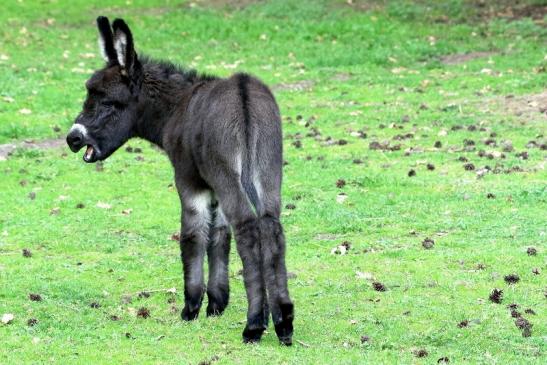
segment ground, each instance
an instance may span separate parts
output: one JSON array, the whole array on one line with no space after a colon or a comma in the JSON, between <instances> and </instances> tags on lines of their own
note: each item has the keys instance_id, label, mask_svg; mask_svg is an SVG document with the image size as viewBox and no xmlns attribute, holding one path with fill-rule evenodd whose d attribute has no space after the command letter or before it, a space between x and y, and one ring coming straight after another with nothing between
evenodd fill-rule
<instances>
[{"instance_id":1,"label":"ground","mask_svg":"<svg viewBox=\"0 0 547 365\"><path fill-rule=\"evenodd\" d=\"M0 52L0 246L0 363L131 363L248 364L453 363L541 363L545 355L546 197L547 67L545 1L501 2L498 7L484 1L316 1L312 2L274 1L183 2L175 1L78 1L69 2L9 2L3 5ZM84 165L81 153L73 154L56 139L63 138L80 109L85 94L84 81L103 63L96 50L96 15L123 16L133 28L138 52L166 58L222 77L240 69L259 76L274 89L283 115L285 157L282 220L287 234L289 283L296 307L294 347L281 347L271 327L259 345L243 345L241 339L246 307L240 261L233 248L231 258L231 303L223 317L181 322L182 282L177 236L181 212L170 165L162 153L145 142L133 139L102 165Z\"/></svg>"}]
</instances>

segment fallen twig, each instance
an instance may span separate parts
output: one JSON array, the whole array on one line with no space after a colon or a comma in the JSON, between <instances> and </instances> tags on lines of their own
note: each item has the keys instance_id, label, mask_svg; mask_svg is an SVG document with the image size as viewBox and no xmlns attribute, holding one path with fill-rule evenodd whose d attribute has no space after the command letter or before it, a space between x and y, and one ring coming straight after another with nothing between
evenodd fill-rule
<instances>
[{"instance_id":1,"label":"fallen twig","mask_svg":"<svg viewBox=\"0 0 547 365\"><path fill-rule=\"evenodd\" d=\"M174 294L178 293L175 287L170 287L172 288L161 288L157 289L143 290L133 293L126 293L122 295L127 296L137 295L144 292L147 293L162 292L166 292Z\"/></svg>"}]
</instances>

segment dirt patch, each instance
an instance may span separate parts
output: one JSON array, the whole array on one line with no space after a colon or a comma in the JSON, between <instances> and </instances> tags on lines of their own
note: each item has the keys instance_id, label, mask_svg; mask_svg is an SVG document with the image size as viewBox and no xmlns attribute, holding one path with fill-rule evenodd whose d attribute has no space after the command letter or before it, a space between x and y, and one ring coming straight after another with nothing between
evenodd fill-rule
<instances>
[{"instance_id":1,"label":"dirt patch","mask_svg":"<svg viewBox=\"0 0 547 365\"><path fill-rule=\"evenodd\" d=\"M496 52L488 51L484 51L480 52L472 52L464 54L452 54L439 57L441 62L446 65L454 65L464 63L470 61L474 59L488 57L496 54Z\"/></svg>"},{"instance_id":2,"label":"dirt patch","mask_svg":"<svg viewBox=\"0 0 547 365\"><path fill-rule=\"evenodd\" d=\"M547 5L534 4L518 9L513 12L513 18L518 19L518 18L529 17L535 20L543 20L547 15Z\"/></svg>"},{"instance_id":3,"label":"dirt patch","mask_svg":"<svg viewBox=\"0 0 547 365\"><path fill-rule=\"evenodd\" d=\"M242 9L246 7L255 3L260 2L257 0L196 0L189 3L194 3L202 7L216 8L219 9L225 8L238 9Z\"/></svg>"},{"instance_id":4,"label":"dirt patch","mask_svg":"<svg viewBox=\"0 0 547 365\"><path fill-rule=\"evenodd\" d=\"M518 116L528 114L534 114L541 113L547 120L547 90L539 94L535 94L520 96L516 97L510 96L505 97L503 103L507 111Z\"/></svg>"},{"instance_id":5,"label":"dirt patch","mask_svg":"<svg viewBox=\"0 0 547 365\"><path fill-rule=\"evenodd\" d=\"M352 74L350 73L341 72L334 74L331 78L331 80L336 81L347 81L351 79L352 78Z\"/></svg>"},{"instance_id":6,"label":"dirt patch","mask_svg":"<svg viewBox=\"0 0 547 365\"><path fill-rule=\"evenodd\" d=\"M526 18L530 18L539 25L544 25L544 18L547 14L547 6L544 2L535 4L529 0L524 1L506 0L467 0L461 2L462 8L458 13L447 11L445 2L439 1L414 1L414 7L422 10L421 15L423 18L439 23L481 23L495 19L505 19L511 21ZM378 12L389 12L390 6L389 2L384 0L348 0L344 1L331 1L329 2L334 9L338 8L349 9L355 11L369 12L373 13ZM418 16L414 11L407 11L402 7L393 16L412 18Z\"/></svg>"},{"instance_id":7,"label":"dirt patch","mask_svg":"<svg viewBox=\"0 0 547 365\"><path fill-rule=\"evenodd\" d=\"M331 1L330 4L334 9L350 9L354 11L365 12L374 12L381 11L385 8L385 4L382 3L382 1L358 0L347 0L343 2L337 2Z\"/></svg>"},{"instance_id":8,"label":"dirt patch","mask_svg":"<svg viewBox=\"0 0 547 365\"><path fill-rule=\"evenodd\" d=\"M315 85L314 81L310 80L301 80L303 81L299 81L292 83L283 83L277 84L272 87L273 91L302 91L309 90Z\"/></svg>"},{"instance_id":9,"label":"dirt patch","mask_svg":"<svg viewBox=\"0 0 547 365\"><path fill-rule=\"evenodd\" d=\"M516 20L524 18L532 18L533 20L542 21L547 14L547 5L543 4L522 4L522 2L511 0L492 1L476 0L471 2L475 8L477 17L481 19L503 18L510 20Z\"/></svg>"},{"instance_id":10,"label":"dirt patch","mask_svg":"<svg viewBox=\"0 0 547 365\"><path fill-rule=\"evenodd\" d=\"M6 160L11 154L14 150L18 148L33 149L45 149L58 148L65 145L66 143L64 139L48 139L46 140L36 141L32 140L28 140L21 142L17 143L3 144L0 145L0 161Z\"/></svg>"},{"instance_id":11,"label":"dirt patch","mask_svg":"<svg viewBox=\"0 0 547 365\"><path fill-rule=\"evenodd\" d=\"M497 104L510 113L519 116L534 114L542 114L545 119L547 119L547 90L539 94L535 94L519 96L515 96L509 95L500 100L497 100Z\"/></svg>"},{"instance_id":12,"label":"dirt patch","mask_svg":"<svg viewBox=\"0 0 547 365\"><path fill-rule=\"evenodd\" d=\"M510 95L497 97L485 101L481 101L481 111L486 112L494 112L498 113L501 111L506 114L522 117L529 117L540 118L547 121L547 91L544 91L538 94L531 94L519 96Z\"/></svg>"}]
</instances>

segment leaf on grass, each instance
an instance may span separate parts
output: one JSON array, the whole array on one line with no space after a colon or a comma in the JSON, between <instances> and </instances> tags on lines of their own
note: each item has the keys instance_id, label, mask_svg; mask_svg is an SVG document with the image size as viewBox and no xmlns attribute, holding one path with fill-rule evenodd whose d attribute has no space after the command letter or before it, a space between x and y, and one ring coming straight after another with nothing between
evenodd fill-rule
<instances>
[{"instance_id":1,"label":"leaf on grass","mask_svg":"<svg viewBox=\"0 0 547 365\"><path fill-rule=\"evenodd\" d=\"M81 58L88 59L95 58L95 54L93 53L81 53L80 56Z\"/></svg>"},{"instance_id":2,"label":"leaf on grass","mask_svg":"<svg viewBox=\"0 0 547 365\"><path fill-rule=\"evenodd\" d=\"M331 254L336 255L344 255L347 253L347 249L345 246L341 245L335 247L331 250Z\"/></svg>"},{"instance_id":3,"label":"leaf on grass","mask_svg":"<svg viewBox=\"0 0 547 365\"><path fill-rule=\"evenodd\" d=\"M103 209L111 209L111 205L103 202L98 202L96 205L96 207Z\"/></svg>"},{"instance_id":4,"label":"leaf on grass","mask_svg":"<svg viewBox=\"0 0 547 365\"><path fill-rule=\"evenodd\" d=\"M15 318L13 314L9 313L4 313L1 319L1 322L6 325L11 323L14 319Z\"/></svg>"},{"instance_id":5,"label":"leaf on grass","mask_svg":"<svg viewBox=\"0 0 547 365\"><path fill-rule=\"evenodd\" d=\"M373 274L368 272L364 272L356 271L356 278L358 279L369 280L373 280L375 279Z\"/></svg>"},{"instance_id":6,"label":"leaf on grass","mask_svg":"<svg viewBox=\"0 0 547 365\"><path fill-rule=\"evenodd\" d=\"M331 250L331 254L336 255L345 255L347 252L351 247L351 243L346 241L341 244L335 247Z\"/></svg>"},{"instance_id":7,"label":"leaf on grass","mask_svg":"<svg viewBox=\"0 0 547 365\"><path fill-rule=\"evenodd\" d=\"M344 193L340 193L342 194L338 194L336 198L336 202L340 204L341 204L349 197Z\"/></svg>"}]
</instances>

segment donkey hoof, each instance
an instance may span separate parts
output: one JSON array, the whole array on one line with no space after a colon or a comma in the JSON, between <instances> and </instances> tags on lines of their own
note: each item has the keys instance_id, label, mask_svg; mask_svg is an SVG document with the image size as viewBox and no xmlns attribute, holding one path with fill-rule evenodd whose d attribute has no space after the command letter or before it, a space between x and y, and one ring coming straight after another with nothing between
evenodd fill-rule
<instances>
[{"instance_id":1,"label":"donkey hoof","mask_svg":"<svg viewBox=\"0 0 547 365\"><path fill-rule=\"evenodd\" d=\"M246 326L243 332L243 342L246 343L257 343L259 342L264 331L264 329L263 328L255 329L250 329Z\"/></svg>"},{"instance_id":2,"label":"donkey hoof","mask_svg":"<svg viewBox=\"0 0 547 365\"><path fill-rule=\"evenodd\" d=\"M199 314L199 308L192 310L189 309L186 305L182 311L181 316L182 320L187 321L191 321L197 319L197 318Z\"/></svg>"},{"instance_id":3,"label":"donkey hoof","mask_svg":"<svg viewBox=\"0 0 547 365\"><path fill-rule=\"evenodd\" d=\"M214 316L218 316L222 315L226 307L226 305L221 305L217 303L213 302L210 302L207 307L206 312L207 317Z\"/></svg>"},{"instance_id":4,"label":"donkey hoof","mask_svg":"<svg viewBox=\"0 0 547 365\"><path fill-rule=\"evenodd\" d=\"M275 325L275 330L279 340L281 344L285 345L286 346L291 346L292 344L293 327L292 322L282 322L278 324Z\"/></svg>"},{"instance_id":5,"label":"donkey hoof","mask_svg":"<svg viewBox=\"0 0 547 365\"><path fill-rule=\"evenodd\" d=\"M290 346L292 345L293 326L294 312L294 307L292 303L287 303L280 305L282 319L279 323L275 324L275 330L279 340L283 345Z\"/></svg>"}]
</instances>

